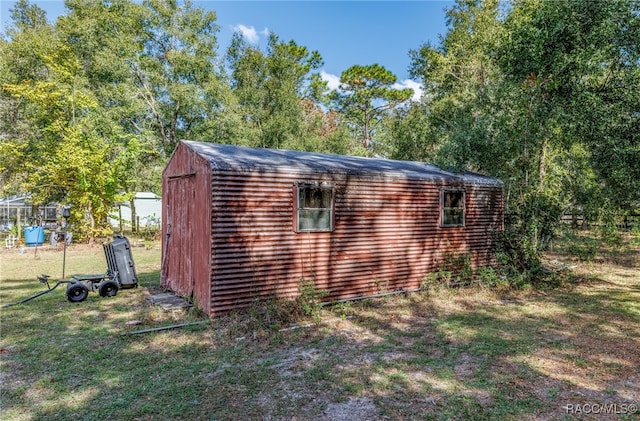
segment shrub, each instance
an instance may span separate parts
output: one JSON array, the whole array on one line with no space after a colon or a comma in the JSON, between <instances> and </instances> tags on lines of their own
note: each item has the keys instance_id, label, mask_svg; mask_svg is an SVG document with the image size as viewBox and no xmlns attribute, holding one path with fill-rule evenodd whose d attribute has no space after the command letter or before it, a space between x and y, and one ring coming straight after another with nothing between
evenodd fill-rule
<instances>
[{"instance_id":1,"label":"shrub","mask_svg":"<svg viewBox=\"0 0 640 421\"><path fill-rule=\"evenodd\" d=\"M492 267L480 267L475 274L477 281L481 286L492 287L497 286L504 283Z\"/></svg>"},{"instance_id":2,"label":"shrub","mask_svg":"<svg viewBox=\"0 0 640 421\"><path fill-rule=\"evenodd\" d=\"M307 317L312 317L319 320L322 307L322 299L326 297L329 293L327 290L319 290L316 288L313 280L301 279L298 289L299 294L294 301L296 307L296 311Z\"/></svg>"}]
</instances>

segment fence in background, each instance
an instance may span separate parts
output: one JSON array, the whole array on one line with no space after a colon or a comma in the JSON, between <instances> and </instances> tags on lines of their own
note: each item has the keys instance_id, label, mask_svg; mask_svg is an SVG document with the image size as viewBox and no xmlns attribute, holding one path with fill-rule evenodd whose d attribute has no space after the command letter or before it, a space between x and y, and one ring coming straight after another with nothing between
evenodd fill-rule
<instances>
[{"instance_id":1,"label":"fence in background","mask_svg":"<svg viewBox=\"0 0 640 421\"><path fill-rule=\"evenodd\" d=\"M640 214L629 214L627 215L615 217L617 229L628 231L636 228L640 228ZM591 223L585 219L583 215L577 214L566 214L561 217L561 222L575 228L590 228L599 226L599 224Z\"/></svg>"}]
</instances>

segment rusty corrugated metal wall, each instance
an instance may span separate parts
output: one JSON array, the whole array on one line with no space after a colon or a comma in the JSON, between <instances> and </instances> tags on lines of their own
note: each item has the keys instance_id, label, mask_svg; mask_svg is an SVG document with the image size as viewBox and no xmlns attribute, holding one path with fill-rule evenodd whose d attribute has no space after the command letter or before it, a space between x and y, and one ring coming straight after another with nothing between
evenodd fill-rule
<instances>
[{"instance_id":1,"label":"rusty corrugated metal wall","mask_svg":"<svg viewBox=\"0 0 640 421\"><path fill-rule=\"evenodd\" d=\"M464 227L440 228L440 188L456 185L398 178L305 174L218 171L212 178L212 250L211 309L213 314L248 305L257 298L296 295L300 279L313 279L317 288L329 290L328 300L354 298L402 288L406 290L417 288L429 273L438 270L446 253L471 253L474 267L490 263L491 231L502 227L502 189L494 186L457 185L466 190L466 223ZM325 181L335 184L335 228L333 232L295 233L293 222L296 182Z\"/></svg>"},{"instance_id":2,"label":"rusty corrugated metal wall","mask_svg":"<svg viewBox=\"0 0 640 421\"><path fill-rule=\"evenodd\" d=\"M317 288L328 290L327 300L356 298L401 289L416 289L429 273L439 270L447 255L471 254L474 268L491 262L492 232L503 228L502 185L498 180L474 174L454 175L424 164L244 148L181 141L163 173L163 229L162 286L186 296L193 295L198 306L211 316L247 306L257 299L296 296L301 279L313 279ZM330 232L295 232L296 184L327 182L334 186L334 229ZM465 190L465 226L443 228L441 222L441 190L453 187Z\"/></svg>"}]
</instances>

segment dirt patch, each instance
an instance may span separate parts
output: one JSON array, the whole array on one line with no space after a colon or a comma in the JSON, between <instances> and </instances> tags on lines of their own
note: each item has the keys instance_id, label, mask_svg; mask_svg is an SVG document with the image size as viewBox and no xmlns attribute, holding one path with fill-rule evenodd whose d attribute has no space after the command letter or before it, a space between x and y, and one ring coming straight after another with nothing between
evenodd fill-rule
<instances>
[{"instance_id":1,"label":"dirt patch","mask_svg":"<svg viewBox=\"0 0 640 421\"><path fill-rule=\"evenodd\" d=\"M271 366L270 368L275 369L281 378L296 377L301 376L302 372L312 366L321 356L320 350L313 348L307 348L295 347L285 352L280 356L281 360Z\"/></svg>"},{"instance_id":2,"label":"dirt patch","mask_svg":"<svg viewBox=\"0 0 640 421\"><path fill-rule=\"evenodd\" d=\"M473 373L477 370L478 362L476 359L467 354L462 354L459 359L460 361L454 368L455 373L459 379L463 380L473 375Z\"/></svg>"},{"instance_id":3,"label":"dirt patch","mask_svg":"<svg viewBox=\"0 0 640 421\"><path fill-rule=\"evenodd\" d=\"M323 420L332 421L372 421L381 419L378 409L372 400L366 397L360 397L358 398L350 398L348 401L339 403L329 403L323 414Z\"/></svg>"}]
</instances>

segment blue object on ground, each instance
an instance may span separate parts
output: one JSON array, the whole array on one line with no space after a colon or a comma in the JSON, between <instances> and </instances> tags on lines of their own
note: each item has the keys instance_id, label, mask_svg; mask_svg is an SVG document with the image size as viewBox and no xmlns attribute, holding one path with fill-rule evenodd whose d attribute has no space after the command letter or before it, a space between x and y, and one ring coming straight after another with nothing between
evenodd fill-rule
<instances>
[{"instance_id":1,"label":"blue object on ground","mask_svg":"<svg viewBox=\"0 0 640 421\"><path fill-rule=\"evenodd\" d=\"M29 227L24 227L24 236L25 244L29 246L30 245L40 245L44 243L44 228L40 226L33 226Z\"/></svg>"}]
</instances>

